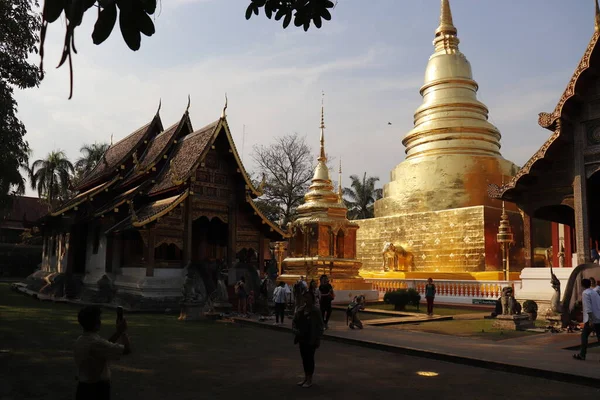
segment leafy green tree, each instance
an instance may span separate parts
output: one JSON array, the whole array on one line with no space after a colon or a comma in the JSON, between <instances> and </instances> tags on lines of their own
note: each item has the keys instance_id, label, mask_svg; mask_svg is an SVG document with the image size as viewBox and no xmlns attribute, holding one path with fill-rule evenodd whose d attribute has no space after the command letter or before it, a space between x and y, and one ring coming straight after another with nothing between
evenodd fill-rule
<instances>
[{"instance_id":1,"label":"leafy green tree","mask_svg":"<svg viewBox=\"0 0 600 400\"><path fill-rule=\"evenodd\" d=\"M344 188L343 192L344 200L348 208L348 217L351 219L365 219L374 217L374 202L382 197L383 193L381 188L376 189L375 186L376 182L380 179L377 177L367 177L365 172L362 179L355 175L350 175L351 183L351 188Z\"/></svg>"},{"instance_id":2,"label":"leafy green tree","mask_svg":"<svg viewBox=\"0 0 600 400\"><path fill-rule=\"evenodd\" d=\"M88 144L81 147L80 150L83 155L82 157L78 158L74 165L77 179L80 179L92 170L102 158L103 156L110 146L108 143L94 143L92 144Z\"/></svg>"},{"instance_id":3,"label":"leafy green tree","mask_svg":"<svg viewBox=\"0 0 600 400\"><path fill-rule=\"evenodd\" d=\"M39 159L34 162L30 169L30 184L32 189L37 189L39 197L45 199L52 206L56 205L58 202L66 200L69 196L69 192L71 184L71 178L75 168L65 155L64 151L59 150L50 152L45 159Z\"/></svg>"},{"instance_id":4,"label":"leafy green tree","mask_svg":"<svg viewBox=\"0 0 600 400\"><path fill-rule=\"evenodd\" d=\"M84 14L91 9L98 13L92 36L93 43L98 45L104 42L112 33L118 17L120 30L124 40L129 48L134 51L139 50L141 43L141 34L152 36L155 32L155 26L150 16L154 14L157 4L157 0L45 0L42 16L41 40L40 53L41 58L40 67L43 77L43 67L44 43L48 24L55 23L64 12L66 22L64 44L59 67L68 61L70 72L70 100L73 94L73 81L72 52L76 53L74 37L75 30L81 24ZM336 3L329 0L252 0L246 10L246 19L250 19L252 15L259 15L259 9L264 9L265 15L270 19L274 16L276 21L283 19L282 24L284 29L288 27L293 18L295 27L302 27L306 32L312 24L318 28L322 27L322 21L331 19L330 9L334 8ZM27 0L18 0L23 3Z\"/></svg>"},{"instance_id":5,"label":"leafy green tree","mask_svg":"<svg viewBox=\"0 0 600 400\"><path fill-rule=\"evenodd\" d=\"M5 209L10 203L12 194L24 194L25 182L20 169L27 166L29 146L24 137L26 133L25 127L17 117L17 104L14 98L14 86L22 89L37 86L39 82L38 67L28 62L29 55L37 51L38 33L41 25L40 18L31 10L38 5L36 1L28 0L0 0L0 7L0 210Z\"/></svg>"}]
</instances>

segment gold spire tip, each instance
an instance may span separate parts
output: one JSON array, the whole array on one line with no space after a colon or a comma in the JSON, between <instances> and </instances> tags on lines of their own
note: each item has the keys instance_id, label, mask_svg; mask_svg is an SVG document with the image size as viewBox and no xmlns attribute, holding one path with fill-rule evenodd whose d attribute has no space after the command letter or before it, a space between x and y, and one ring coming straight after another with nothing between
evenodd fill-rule
<instances>
[{"instance_id":1,"label":"gold spire tip","mask_svg":"<svg viewBox=\"0 0 600 400\"><path fill-rule=\"evenodd\" d=\"M325 148L324 132L325 128L324 119L324 100L323 102L324 95L324 91L322 94L321 114L320 135L320 155L318 160L321 161L326 161Z\"/></svg>"},{"instance_id":2,"label":"gold spire tip","mask_svg":"<svg viewBox=\"0 0 600 400\"><path fill-rule=\"evenodd\" d=\"M436 35L442 34L456 34L457 30L453 23L452 15L449 0L441 0L440 20L440 24L436 31Z\"/></svg>"}]
</instances>

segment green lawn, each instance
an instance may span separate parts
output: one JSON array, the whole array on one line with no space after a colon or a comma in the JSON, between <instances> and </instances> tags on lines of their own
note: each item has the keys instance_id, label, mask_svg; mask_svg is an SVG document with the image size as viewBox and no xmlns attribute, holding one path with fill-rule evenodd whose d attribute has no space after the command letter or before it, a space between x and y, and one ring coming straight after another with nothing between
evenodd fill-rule
<instances>
[{"instance_id":1,"label":"green lawn","mask_svg":"<svg viewBox=\"0 0 600 400\"><path fill-rule=\"evenodd\" d=\"M434 309L434 314L446 316L450 315L469 314L491 313L492 309L483 308L479 309L453 307L436 306ZM367 308L377 309L390 311L394 311L394 306L390 304L381 304L377 304L367 305ZM426 305L422 305L418 308L411 306L407 306L405 311L409 312L418 313L426 313L427 311Z\"/></svg>"},{"instance_id":2,"label":"green lawn","mask_svg":"<svg viewBox=\"0 0 600 400\"><path fill-rule=\"evenodd\" d=\"M458 336L479 338L496 341L538 334L533 332L506 330L497 329L492 327L494 319L478 319L476 320L455 320L410 324L389 326L385 328L400 330L417 331ZM536 321L536 326L540 327L544 326L543 321Z\"/></svg>"}]
</instances>

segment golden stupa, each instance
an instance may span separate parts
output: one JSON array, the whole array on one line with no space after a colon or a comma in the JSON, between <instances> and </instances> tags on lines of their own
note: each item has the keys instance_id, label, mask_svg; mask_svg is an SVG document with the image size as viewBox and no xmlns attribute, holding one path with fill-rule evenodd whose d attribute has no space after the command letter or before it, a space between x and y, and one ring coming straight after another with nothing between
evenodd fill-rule
<instances>
[{"instance_id":1,"label":"golden stupa","mask_svg":"<svg viewBox=\"0 0 600 400\"><path fill-rule=\"evenodd\" d=\"M288 283L296 282L301 276L318 281L319 276L327 274L339 295L335 298L346 302L345 297L371 291L371 284L365 283L359 272L361 264L356 258L356 235L359 227L357 223L348 220L346 206L342 200L342 189L340 184L336 193L330 177L325 149L324 126L324 113L322 105L321 110L320 139L320 152L311 185L304 197L305 203L297 208L298 216L289 226L291 236L288 247L288 257L283 260L283 274L280 278ZM349 291L346 296L340 296L340 291ZM373 291L375 298L378 294Z\"/></svg>"},{"instance_id":2,"label":"golden stupa","mask_svg":"<svg viewBox=\"0 0 600 400\"><path fill-rule=\"evenodd\" d=\"M500 155L500 131L488 121L488 108L476 98L478 85L473 79L470 63L458 47L459 43L448 0L442 0L440 22L433 41L434 51L427 64L424 85L419 89L424 101L414 113L414 127L401 141L406 148L406 158L392 170L390 183L384 185L383 198L375 202L375 219L359 221L358 257L363 263L362 276L379 275L384 263L390 274L402 277L430 276L432 272L454 273L446 278L471 279L477 274L493 279L501 278L501 258L496 238L501 211L501 202L488 198L487 188L490 183L502 181L516 174L517 167ZM512 212L510 217L513 228L522 226L518 213ZM511 253L516 257L520 256L518 242ZM498 272L481 275L486 271Z\"/></svg>"}]
</instances>

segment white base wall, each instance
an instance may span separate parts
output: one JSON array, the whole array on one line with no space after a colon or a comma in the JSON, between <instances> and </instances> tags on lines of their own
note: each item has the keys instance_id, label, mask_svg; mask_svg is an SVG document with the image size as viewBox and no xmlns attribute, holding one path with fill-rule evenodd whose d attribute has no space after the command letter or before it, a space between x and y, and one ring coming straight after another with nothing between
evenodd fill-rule
<instances>
[{"instance_id":1,"label":"white base wall","mask_svg":"<svg viewBox=\"0 0 600 400\"><path fill-rule=\"evenodd\" d=\"M549 302L555 292L551 285L551 274L549 268L524 268L520 274L521 281L519 286L515 281L515 298L520 301L529 300ZM561 296L564 291L573 268L553 268L554 273L561 283Z\"/></svg>"},{"instance_id":2,"label":"white base wall","mask_svg":"<svg viewBox=\"0 0 600 400\"><path fill-rule=\"evenodd\" d=\"M120 268L120 274L112 276L113 282L118 293L126 293L150 298L173 297L181 297L185 274L185 269L164 269L158 268L154 269L154 276L150 277L146 277L146 268Z\"/></svg>"}]
</instances>

